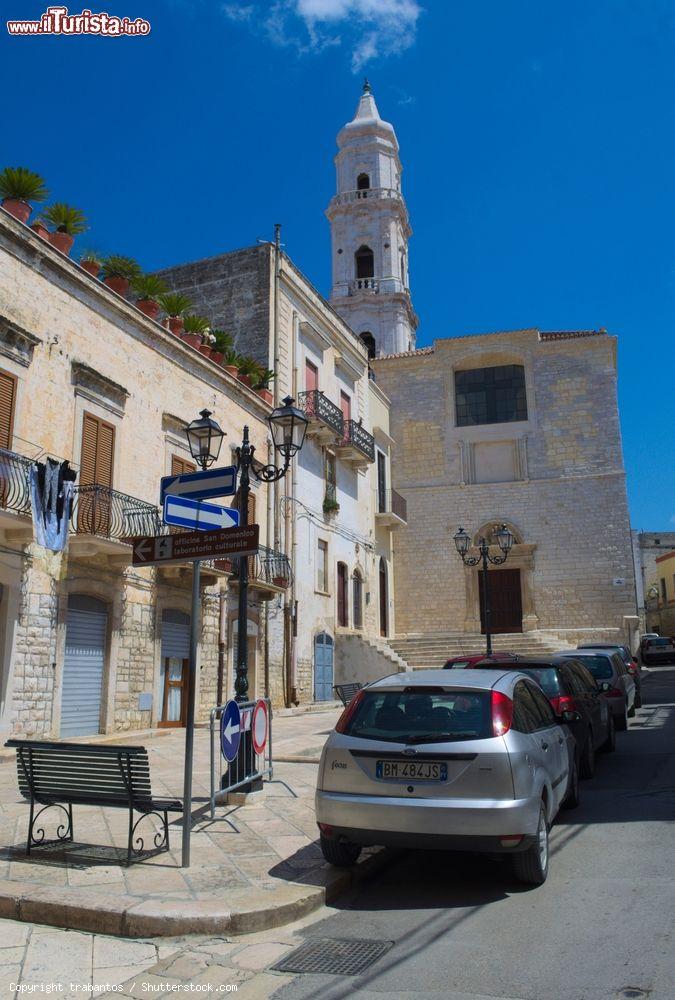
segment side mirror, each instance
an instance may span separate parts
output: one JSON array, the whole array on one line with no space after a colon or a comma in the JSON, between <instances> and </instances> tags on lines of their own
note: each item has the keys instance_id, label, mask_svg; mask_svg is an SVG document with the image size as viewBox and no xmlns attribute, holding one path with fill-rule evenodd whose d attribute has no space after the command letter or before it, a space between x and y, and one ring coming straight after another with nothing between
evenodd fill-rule
<instances>
[{"instance_id":1,"label":"side mirror","mask_svg":"<svg viewBox=\"0 0 675 1000\"><path fill-rule=\"evenodd\" d=\"M582 716L578 711L572 710L564 710L559 717L560 721L564 724L569 724L582 721Z\"/></svg>"},{"instance_id":2,"label":"side mirror","mask_svg":"<svg viewBox=\"0 0 675 1000\"><path fill-rule=\"evenodd\" d=\"M599 688L600 692L605 693L609 691L611 686L608 681L603 681L599 684Z\"/></svg>"}]
</instances>

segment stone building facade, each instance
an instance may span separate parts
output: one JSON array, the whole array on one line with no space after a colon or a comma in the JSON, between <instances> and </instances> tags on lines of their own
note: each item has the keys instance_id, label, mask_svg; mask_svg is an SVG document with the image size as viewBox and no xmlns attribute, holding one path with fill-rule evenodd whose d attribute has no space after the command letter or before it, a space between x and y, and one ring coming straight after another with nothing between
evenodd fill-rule
<instances>
[{"instance_id":1,"label":"stone building facade","mask_svg":"<svg viewBox=\"0 0 675 1000\"><path fill-rule=\"evenodd\" d=\"M633 641L637 623L631 541L616 394L616 339L603 331L551 333L527 330L435 340L432 347L371 361L380 387L393 399L391 432L394 439L393 482L408 499L409 524L396 535L397 624L400 633L451 632L479 633L483 624L477 568L464 568L452 542L454 533L461 524L475 540L505 522L516 539L506 564L491 569L493 622L496 632L539 632L574 646L581 639L625 636Z\"/></svg>"},{"instance_id":2,"label":"stone building facade","mask_svg":"<svg viewBox=\"0 0 675 1000\"><path fill-rule=\"evenodd\" d=\"M207 405L226 432L221 457L227 463L246 423L260 455L272 448L266 419L272 408L262 398L49 245L27 227L0 210L0 380L3 390L0 460L0 653L2 658L0 727L3 733L63 737L146 728L165 723L180 723L185 697L184 659L190 612L191 566L132 567L129 537L163 531L158 509L160 477L172 473L175 461L191 462L184 429ZM222 651L225 693L232 690L232 652L235 641L237 582L229 564L204 565L202 572L200 664L196 689L198 718L205 719L216 700L219 655ZM28 479L32 462L47 457L69 461L78 474L67 548L55 553L35 542ZM268 608L285 590L270 583L261 553L253 567L249 625L252 692L262 694L267 688L277 703L284 701L282 634ZM256 490L261 540L273 553L272 519L268 520L267 487ZM167 686L167 672L177 674L178 690ZM91 427L99 437L91 453Z\"/></svg>"},{"instance_id":3,"label":"stone building facade","mask_svg":"<svg viewBox=\"0 0 675 1000\"><path fill-rule=\"evenodd\" d=\"M634 569L636 585L638 612L642 631L650 631L655 627L660 630L661 607L664 602L657 563L661 557L675 553L675 531L652 532L632 531ZM675 621L672 626L675 630Z\"/></svg>"}]
</instances>

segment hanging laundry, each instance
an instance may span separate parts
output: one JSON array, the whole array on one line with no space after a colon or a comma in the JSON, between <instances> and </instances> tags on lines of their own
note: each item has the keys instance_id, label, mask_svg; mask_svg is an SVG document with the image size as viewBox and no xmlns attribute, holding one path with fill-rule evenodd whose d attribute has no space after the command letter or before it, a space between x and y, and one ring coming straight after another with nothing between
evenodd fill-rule
<instances>
[{"instance_id":1,"label":"hanging laundry","mask_svg":"<svg viewBox=\"0 0 675 1000\"><path fill-rule=\"evenodd\" d=\"M41 545L54 551L61 551L66 547L74 486L76 474L70 467L68 461L60 462L49 457L44 463L38 462L32 466L30 474L31 501L35 540Z\"/></svg>"}]
</instances>

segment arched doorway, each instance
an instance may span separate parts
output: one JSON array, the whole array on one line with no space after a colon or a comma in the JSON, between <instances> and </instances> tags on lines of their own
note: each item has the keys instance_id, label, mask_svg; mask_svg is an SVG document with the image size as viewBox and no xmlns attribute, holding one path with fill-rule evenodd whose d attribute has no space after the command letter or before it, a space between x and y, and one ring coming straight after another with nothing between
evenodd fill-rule
<instances>
[{"instance_id":1,"label":"arched doorway","mask_svg":"<svg viewBox=\"0 0 675 1000\"><path fill-rule=\"evenodd\" d=\"M524 632L537 627L538 621L535 610L533 582L535 545L525 543L522 533L512 522L505 523L515 538L505 564L497 566L490 566L488 570L488 580L490 596L490 619L491 631L496 634ZM466 569L467 597L467 630L485 632L485 617L482 569ZM474 545L484 536L489 542L493 553L500 553L494 531L504 520L497 519L483 524L471 539Z\"/></svg>"},{"instance_id":2,"label":"arched doorway","mask_svg":"<svg viewBox=\"0 0 675 1000\"><path fill-rule=\"evenodd\" d=\"M368 352L368 358L372 359L376 358L377 352L376 342L372 333L368 331L365 331L359 334L359 338L364 344Z\"/></svg>"},{"instance_id":3,"label":"arched doorway","mask_svg":"<svg viewBox=\"0 0 675 1000\"><path fill-rule=\"evenodd\" d=\"M388 589L388 576L387 567L385 559L381 556L379 564L379 594L380 616L380 632L381 636L386 637L389 631L388 618L388 608L389 604Z\"/></svg>"},{"instance_id":4,"label":"arched doorway","mask_svg":"<svg viewBox=\"0 0 675 1000\"><path fill-rule=\"evenodd\" d=\"M333 661L334 645L332 637L327 633L323 632L316 635L314 642L314 698L316 702L333 700Z\"/></svg>"},{"instance_id":5,"label":"arched doorway","mask_svg":"<svg viewBox=\"0 0 675 1000\"><path fill-rule=\"evenodd\" d=\"M60 721L60 737L89 736L101 732L101 716L103 681L106 654L108 615L107 607L102 601L83 595L71 595L68 600Z\"/></svg>"},{"instance_id":6,"label":"arched doorway","mask_svg":"<svg viewBox=\"0 0 675 1000\"><path fill-rule=\"evenodd\" d=\"M161 703L158 723L159 727L180 727L185 725L189 676L190 616L178 610L165 609L162 614L161 637L161 663L160 674L161 678L160 691Z\"/></svg>"},{"instance_id":7,"label":"arched doorway","mask_svg":"<svg viewBox=\"0 0 675 1000\"><path fill-rule=\"evenodd\" d=\"M357 178L357 190L366 190L370 188L370 180L369 175L365 173L360 173Z\"/></svg>"},{"instance_id":8,"label":"arched doorway","mask_svg":"<svg viewBox=\"0 0 675 1000\"><path fill-rule=\"evenodd\" d=\"M368 247L363 245L355 252L355 266L357 279L365 279L374 277L374 256L373 251Z\"/></svg>"}]
</instances>

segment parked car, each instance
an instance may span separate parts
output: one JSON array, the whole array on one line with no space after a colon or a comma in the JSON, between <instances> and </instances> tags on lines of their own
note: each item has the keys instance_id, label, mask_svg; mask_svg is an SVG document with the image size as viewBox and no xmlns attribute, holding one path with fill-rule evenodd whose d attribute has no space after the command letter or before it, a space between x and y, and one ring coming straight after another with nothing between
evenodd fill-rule
<instances>
[{"instance_id":1,"label":"parked car","mask_svg":"<svg viewBox=\"0 0 675 1000\"><path fill-rule=\"evenodd\" d=\"M567 710L578 712L580 719L569 724L576 743L576 756L580 778L591 778L595 772L595 754L599 750L612 752L615 748L615 735L613 717L607 699L603 697L595 680L586 667L578 660L571 657L522 658L513 664L502 664L503 669L511 669L527 674L538 683L549 700L554 711L558 715ZM478 663L475 669L484 669L483 663Z\"/></svg>"},{"instance_id":2,"label":"parked car","mask_svg":"<svg viewBox=\"0 0 675 1000\"><path fill-rule=\"evenodd\" d=\"M646 665L671 663L675 662L675 640L671 637L659 637L650 638L643 638L641 645L641 654L642 662Z\"/></svg>"},{"instance_id":3,"label":"parked car","mask_svg":"<svg viewBox=\"0 0 675 1000\"><path fill-rule=\"evenodd\" d=\"M642 682L640 666L638 658L632 654L627 646L598 643L595 644L583 644L576 647L580 650L591 650L595 649L615 651L621 655L628 671L634 679L636 687L635 708L642 708L641 682Z\"/></svg>"},{"instance_id":4,"label":"parked car","mask_svg":"<svg viewBox=\"0 0 675 1000\"><path fill-rule=\"evenodd\" d=\"M636 687L634 679L628 671L622 657L617 653L610 650L578 650L561 651L558 656L578 659L586 666L598 684L601 691L608 701L613 714L615 728L622 731L627 729L627 718L635 716L635 703Z\"/></svg>"},{"instance_id":5,"label":"parked car","mask_svg":"<svg viewBox=\"0 0 675 1000\"><path fill-rule=\"evenodd\" d=\"M549 861L549 828L561 805L572 807L578 803L579 788L574 739L566 722L579 719L575 711L557 717L540 688L530 677L516 670L495 669L464 670L456 676L443 670L420 670L387 676L359 691L340 717L321 754L315 802L323 857L336 866L354 865L364 844L509 854L516 878L536 886L546 879Z\"/></svg>"},{"instance_id":6,"label":"parked car","mask_svg":"<svg viewBox=\"0 0 675 1000\"><path fill-rule=\"evenodd\" d=\"M488 665L491 663L498 663L518 660L518 656L508 652L494 652L489 656L483 654L479 654L450 658L444 665L444 669L454 668L459 669L463 669L472 668L478 665Z\"/></svg>"}]
</instances>

